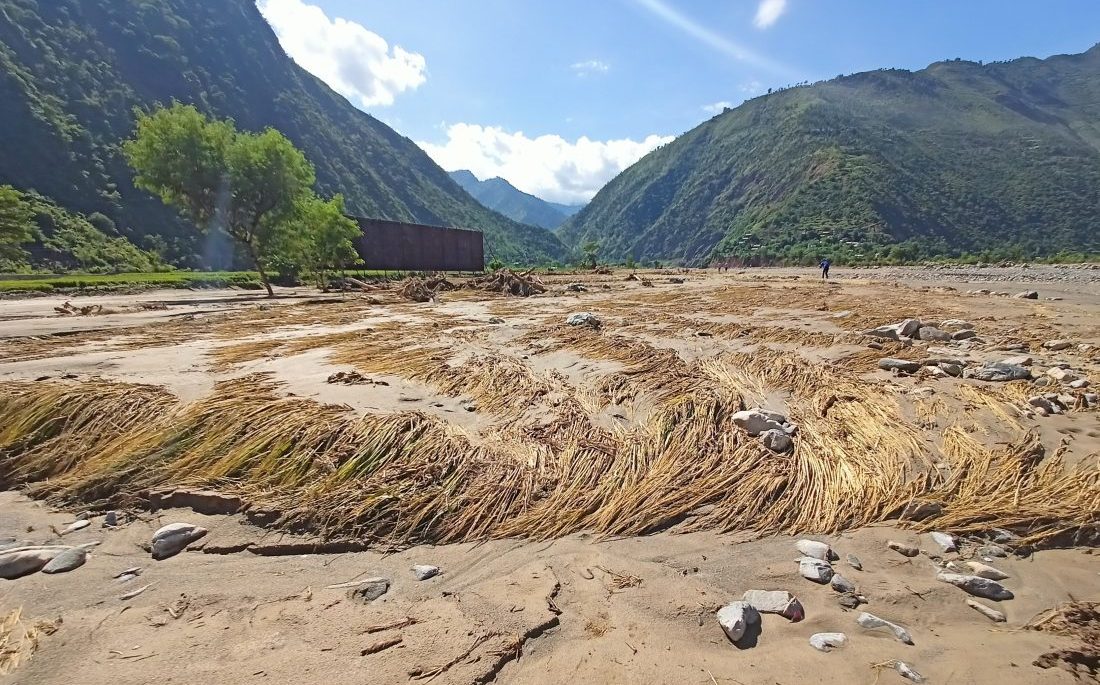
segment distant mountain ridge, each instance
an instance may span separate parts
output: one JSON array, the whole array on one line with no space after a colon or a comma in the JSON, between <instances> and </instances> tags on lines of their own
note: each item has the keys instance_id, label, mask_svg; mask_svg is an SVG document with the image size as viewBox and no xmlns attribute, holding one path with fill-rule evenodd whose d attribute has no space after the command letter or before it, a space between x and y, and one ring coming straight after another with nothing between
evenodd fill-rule
<instances>
[{"instance_id":1,"label":"distant mountain ridge","mask_svg":"<svg viewBox=\"0 0 1100 685\"><path fill-rule=\"evenodd\" d=\"M966 254L1012 257L1050 256L1062 252L1100 252L1100 44L1081 54L986 64L961 61L939 62L917 72L889 69L856 74L758 97L707 121L638 161L606 185L586 207L557 231L571 247L596 239L603 257L705 262L717 258L757 263L780 261L812 263L824 256L850 261L909 260Z\"/></svg>"},{"instance_id":2,"label":"distant mountain ridge","mask_svg":"<svg viewBox=\"0 0 1100 685\"><path fill-rule=\"evenodd\" d=\"M481 181L469 170L457 170L448 173L453 179L484 206L519 222L544 228L550 230L556 228L581 209L584 205L568 205L550 202L516 188L503 178L497 177Z\"/></svg>"},{"instance_id":3,"label":"distant mountain ridge","mask_svg":"<svg viewBox=\"0 0 1100 685\"><path fill-rule=\"evenodd\" d=\"M528 263L565 258L567 250L550 232L525 226L483 207L449 178L416 144L355 107L288 57L252 0L0 0L0 184L35 190L67 208L86 214L101 212L117 225L118 234L146 247L155 247L179 265L198 266L204 247L173 211L131 184L131 173L117 150L120 142L132 134L135 108L146 109L178 99L214 116L233 118L240 129L277 128L295 143L316 167L320 193L345 195L348 212L368 217L479 229L485 233L487 256Z\"/></svg>"}]
</instances>

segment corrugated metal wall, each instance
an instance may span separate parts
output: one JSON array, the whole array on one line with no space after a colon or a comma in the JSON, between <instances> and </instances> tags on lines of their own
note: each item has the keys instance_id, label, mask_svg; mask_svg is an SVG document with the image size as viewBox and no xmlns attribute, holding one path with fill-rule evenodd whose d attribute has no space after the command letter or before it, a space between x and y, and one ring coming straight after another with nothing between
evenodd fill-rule
<instances>
[{"instance_id":1,"label":"corrugated metal wall","mask_svg":"<svg viewBox=\"0 0 1100 685\"><path fill-rule=\"evenodd\" d=\"M484 267L484 255L483 234L479 231L431 226L353 217L359 225L362 235L355 245L365 264L364 269L406 271L481 271Z\"/></svg>"}]
</instances>

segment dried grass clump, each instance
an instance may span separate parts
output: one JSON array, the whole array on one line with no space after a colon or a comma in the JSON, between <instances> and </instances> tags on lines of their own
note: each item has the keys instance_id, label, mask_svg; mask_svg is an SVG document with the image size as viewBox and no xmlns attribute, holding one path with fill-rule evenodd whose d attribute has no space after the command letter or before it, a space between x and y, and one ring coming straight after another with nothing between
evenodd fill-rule
<instances>
[{"instance_id":1,"label":"dried grass clump","mask_svg":"<svg viewBox=\"0 0 1100 685\"><path fill-rule=\"evenodd\" d=\"M402 282L396 289L398 296L406 300L417 302L428 302L435 300L436 292L428 284L424 279L417 277L409 277Z\"/></svg>"},{"instance_id":2,"label":"dried grass clump","mask_svg":"<svg viewBox=\"0 0 1100 685\"><path fill-rule=\"evenodd\" d=\"M546 292L546 287L542 281L530 271L518 274L505 267L489 275L472 279L466 282L466 287L483 291L496 292L521 297L527 297Z\"/></svg>"},{"instance_id":3,"label":"dried grass clump","mask_svg":"<svg viewBox=\"0 0 1100 685\"><path fill-rule=\"evenodd\" d=\"M22 619L22 609L15 609L0 618L0 676L9 674L13 671L22 663L31 657L38 648L40 637L44 635L51 635L57 630L58 622L39 621L28 624Z\"/></svg>"}]
</instances>

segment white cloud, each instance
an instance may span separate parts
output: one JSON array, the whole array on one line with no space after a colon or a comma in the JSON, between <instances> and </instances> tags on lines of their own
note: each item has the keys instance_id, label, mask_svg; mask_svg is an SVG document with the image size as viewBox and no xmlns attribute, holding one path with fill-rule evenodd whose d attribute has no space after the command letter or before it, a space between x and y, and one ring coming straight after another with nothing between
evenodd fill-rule
<instances>
[{"instance_id":1,"label":"white cloud","mask_svg":"<svg viewBox=\"0 0 1100 685\"><path fill-rule=\"evenodd\" d=\"M702 106L703 111L710 114L718 114L724 111L725 109L734 107L732 103L727 101L721 101Z\"/></svg>"},{"instance_id":2,"label":"white cloud","mask_svg":"<svg viewBox=\"0 0 1100 685\"><path fill-rule=\"evenodd\" d=\"M610 69L610 64L597 59L592 59L575 63L569 66L578 76L583 77L594 74L606 74Z\"/></svg>"},{"instance_id":3,"label":"white cloud","mask_svg":"<svg viewBox=\"0 0 1100 685\"><path fill-rule=\"evenodd\" d=\"M392 104L396 95L407 90L413 90L426 81L426 62L423 56L395 45L391 48L385 39L360 24L340 18L330 19L321 8L298 0L258 0L257 7L275 31L284 50L301 66L324 81L335 90L363 107L384 106Z\"/></svg>"},{"instance_id":4,"label":"white cloud","mask_svg":"<svg viewBox=\"0 0 1100 685\"><path fill-rule=\"evenodd\" d=\"M766 29L775 23L785 12L787 8L787 0L760 0L755 16L754 21L755 26L760 29Z\"/></svg>"},{"instance_id":5,"label":"white cloud","mask_svg":"<svg viewBox=\"0 0 1100 685\"><path fill-rule=\"evenodd\" d=\"M440 145L423 142L418 143L445 170L469 169L479 178L503 177L521 190L551 201L567 203L586 202L602 187L620 172L657 147L673 140L673 136L650 135L640 141L625 139L595 141L583 136L572 143L557 135L544 135L532 138L519 131L509 132L500 127L460 123L447 128L447 141Z\"/></svg>"}]
</instances>

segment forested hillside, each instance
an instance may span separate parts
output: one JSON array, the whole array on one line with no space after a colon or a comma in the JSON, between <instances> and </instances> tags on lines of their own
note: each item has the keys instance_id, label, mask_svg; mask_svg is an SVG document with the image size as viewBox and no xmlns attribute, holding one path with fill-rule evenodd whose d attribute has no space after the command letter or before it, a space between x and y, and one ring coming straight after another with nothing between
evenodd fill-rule
<instances>
[{"instance_id":1,"label":"forested hillside","mask_svg":"<svg viewBox=\"0 0 1100 685\"><path fill-rule=\"evenodd\" d=\"M939 62L921 71L885 70L862 73L759 97L710 120L643 158L608 184L588 206L558 231L569 245L599 240L603 256L642 259L678 259L698 264L713 258L733 258L752 262L791 261L812 262L826 255L841 261L896 260L981 253L989 258L1050 256L1065 251L1100 252L1100 48L1082 54L988 64L959 61Z\"/></svg>"},{"instance_id":2,"label":"forested hillside","mask_svg":"<svg viewBox=\"0 0 1100 685\"><path fill-rule=\"evenodd\" d=\"M452 179L484 206L522 223L550 229L555 229L577 210L571 206L554 204L520 190L503 178L497 177L481 181L469 171L465 170L448 172Z\"/></svg>"},{"instance_id":3,"label":"forested hillside","mask_svg":"<svg viewBox=\"0 0 1100 685\"><path fill-rule=\"evenodd\" d=\"M353 106L289 59L251 0L0 0L0 151L0 184L34 190L68 209L85 214L98 213L111 219L120 234L141 247L155 247L179 265L198 266L209 247L186 228L173 211L131 185L131 173L119 153L119 143L132 134L135 110L181 100L217 117L231 117L242 130L279 129L304 152L317 169L318 191L325 196L343 193L349 212L365 216L480 229L486 233L487 255L510 260L537 261L563 257L565 249L550 232L517 223L484 208L468 195L414 143Z\"/></svg>"}]
</instances>

